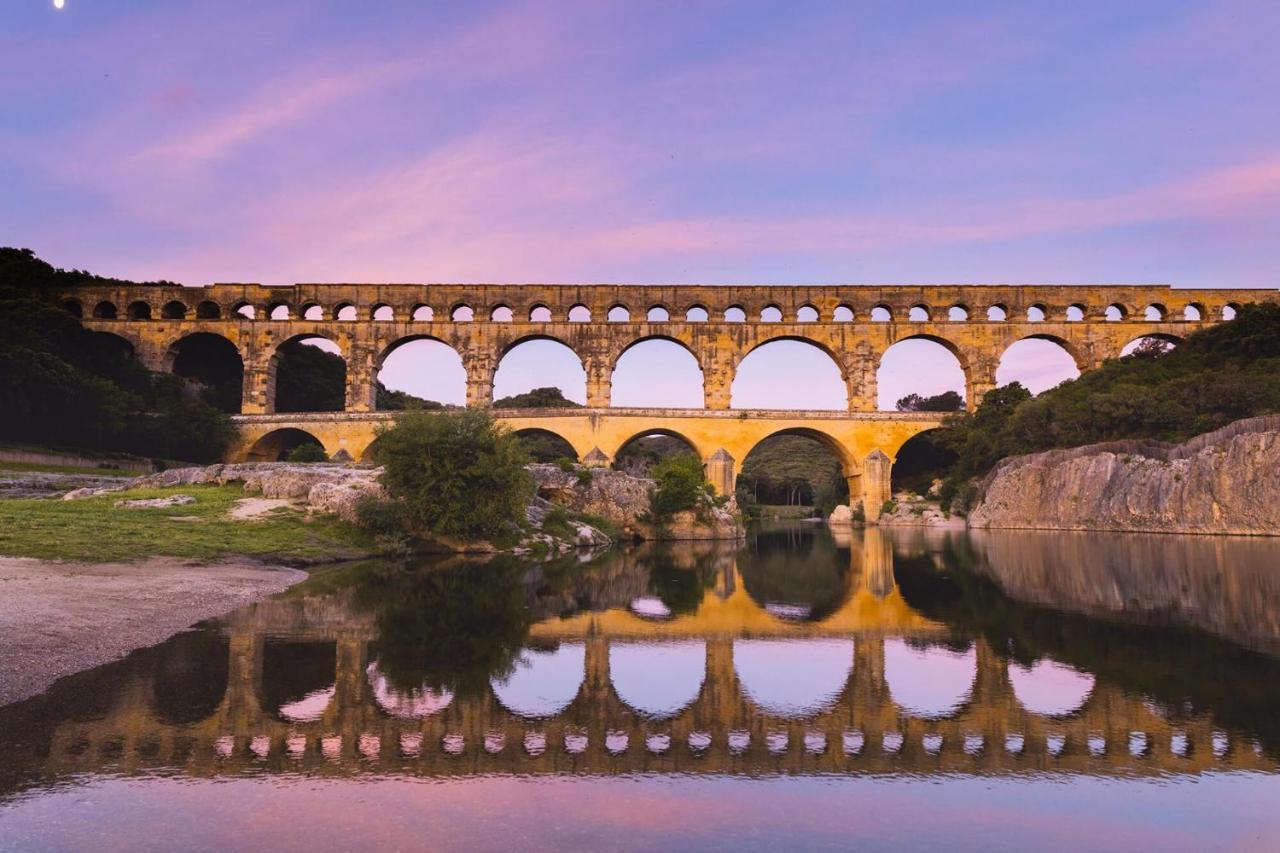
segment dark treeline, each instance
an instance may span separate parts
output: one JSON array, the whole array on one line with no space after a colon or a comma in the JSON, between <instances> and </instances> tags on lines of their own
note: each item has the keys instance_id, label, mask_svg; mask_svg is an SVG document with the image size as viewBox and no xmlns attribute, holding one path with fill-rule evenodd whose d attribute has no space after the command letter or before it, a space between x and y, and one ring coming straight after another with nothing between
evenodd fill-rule
<instances>
[{"instance_id":1,"label":"dark treeline","mask_svg":"<svg viewBox=\"0 0 1280 853\"><path fill-rule=\"evenodd\" d=\"M0 248L0 400L0 439L100 451L126 452L157 458L209 461L219 459L234 430L220 406L226 395L218 388L174 375L149 372L134 358L130 345L121 338L84 329L77 317L60 306L57 291L87 285L134 286L133 282L56 269L24 249Z\"/></svg>"},{"instance_id":2,"label":"dark treeline","mask_svg":"<svg viewBox=\"0 0 1280 853\"><path fill-rule=\"evenodd\" d=\"M956 454L955 462L945 469L944 503L949 503L973 478L983 476L1006 456L1122 439L1184 440L1243 418L1280 411L1280 304L1243 305L1234 320L1194 332L1172 350L1159 345L1142 346L1131 355L1110 361L1035 397L1017 382L989 391L975 413L961 413L947 418L948 429L936 434L935 441Z\"/></svg>"}]
</instances>

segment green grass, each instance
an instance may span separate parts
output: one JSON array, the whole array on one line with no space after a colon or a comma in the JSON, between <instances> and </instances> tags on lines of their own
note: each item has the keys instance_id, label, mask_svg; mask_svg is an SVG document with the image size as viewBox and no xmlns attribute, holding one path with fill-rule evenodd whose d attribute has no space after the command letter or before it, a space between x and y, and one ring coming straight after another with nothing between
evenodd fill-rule
<instances>
[{"instance_id":1,"label":"green grass","mask_svg":"<svg viewBox=\"0 0 1280 853\"><path fill-rule=\"evenodd\" d=\"M131 477L139 475L113 468L27 463L0 461L0 472L29 472L71 474L80 474L117 477Z\"/></svg>"},{"instance_id":2,"label":"green grass","mask_svg":"<svg viewBox=\"0 0 1280 853\"><path fill-rule=\"evenodd\" d=\"M129 561L156 555L174 556L203 561L238 555L295 563L330 561L368 555L378 550L372 539L355 526L330 516L305 517L300 511L275 512L253 521L233 521L226 516L236 501L247 496L239 485L130 490L78 501L44 500L0 500L0 554L79 561ZM197 503L161 509L116 509L111 504L122 498L155 498L175 494L190 494ZM173 520L177 516L193 520Z\"/></svg>"}]
</instances>

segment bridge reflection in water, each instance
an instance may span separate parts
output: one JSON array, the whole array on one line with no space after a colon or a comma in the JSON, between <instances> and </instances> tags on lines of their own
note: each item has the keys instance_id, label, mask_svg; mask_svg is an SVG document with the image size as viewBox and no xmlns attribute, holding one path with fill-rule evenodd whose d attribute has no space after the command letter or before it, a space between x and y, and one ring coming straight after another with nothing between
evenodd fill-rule
<instances>
[{"instance_id":1,"label":"bridge reflection in water","mask_svg":"<svg viewBox=\"0 0 1280 853\"><path fill-rule=\"evenodd\" d=\"M88 772L136 774L167 768L198 777L269 773L438 775L638 772L736 774L982 773L1185 774L1234 769L1276 771L1275 686L1238 701L1226 691L1163 681L1151 673L1209 667L1228 685L1237 670L1253 684L1280 684L1277 661L1200 631L1145 626L1017 604L998 593L980 539L961 533L907 535L870 529L834 541L825 532L786 530L758 534L743 552L708 546L618 552L589 565L495 563L416 570L372 566L316 577L304 587L115 664L65 680L44 696L0 711L0 795Z\"/></svg>"}]
</instances>

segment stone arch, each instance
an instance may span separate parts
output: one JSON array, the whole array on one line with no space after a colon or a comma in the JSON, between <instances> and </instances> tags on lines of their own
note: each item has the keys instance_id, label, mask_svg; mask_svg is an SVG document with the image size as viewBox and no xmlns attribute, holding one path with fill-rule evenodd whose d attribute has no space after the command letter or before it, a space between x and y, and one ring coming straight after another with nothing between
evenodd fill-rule
<instances>
[{"instance_id":1,"label":"stone arch","mask_svg":"<svg viewBox=\"0 0 1280 853\"><path fill-rule=\"evenodd\" d=\"M221 318L221 308L217 303L210 300L203 300L196 306L196 318L202 320L216 320Z\"/></svg>"},{"instance_id":2,"label":"stone arch","mask_svg":"<svg viewBox=\"0 0 1280 853\"><path fill-rule=\"evenodd\" d=\"M303 429L292 427L285 427L270 431L258 438L247 450L245 459L250 462L263 461L278 461L295 448L303 444L313 443L323 448L323 443L311 433Z\"/></svg>"},{"instance_id":3,"label":"stone arch","mask_svg":"<svg viewBox=\"0 0 1280 853\"><path fill-rule=\"evenodd\" d=\"M1028 306L1025 319L1029 322L1043 322L1047 320L1048 316L1048 307L1041 303L1036 303Z\"/></svg>"},{"instance_id":4,"label":"stone arch","mask_svg":"<svg viewBox=\"0 0 1280 853\"><path fill-rule=\"evenodd\" d=\"M613 642L609 649L609 668L611 684L615 695L621 703L641 715L651 719L671 719L692 706L701 695L706 673L706 645L703 639L645 643ZM662 671L662 679L652 679L653 671Z\"/></svg>"},{"instance_id":5,"label":"stone arch","mask_svg":"<svg viewBox=\"0 0 1280 853\"><path fill-rule=\"evenodd\" d=\"M1008 318L1008 309L1006 305L1002 303L995 303L987 307L986 316L987 321L992 322L1005 322Z\"/></svg>"},{"instance_id":6,"label":"stone arch","mask_svg":"<svg viewBox=\"0 0 1280 853\"><path fill-rule=\"evenodd\" d=\"M566 318L570 322L590 322L592 318L592 313L590 308L586 305L582 303L576 303L570 307Z\"/></svg>"},{"instance_id":7,"label":"stone arch","mask_svg":"<svg viewBox=\"0 0 1280 853\"><path fill-rule=\"evenodd\" d=\"M319 719L332 702L336 694L337 660L337 648L333 641L306 641L286 640L269 637L263 641L261 665L261 685L258 689L262 709L269 715L288 723L310 722Z\"/></svg>"},{"instance_id":8,"label":"stone arch","mask_svg":"<svg viewBox=\"0 0 1280 853\"><path fill-rule=\"evenodd\" d=\"M468 304L461 302L455 304L450 308L449 319L453 322L474 322L474 309Z\"/></svg>"},{"instance_id":9,"label":"stone arch","mask_svg":"<svg viewBox=\"0 0 1280 853\"><path fill-rule=\"evenodd\" d=\"M523 440L531 458L536 462L553 462L560 458L568 458L576 462L580 461L580 452L569 440L556 431L542 427L529 427L512 431L515 436Z\"/></svg>"},{"instance_id":10,"label":"stone arch","mask_svg":"<svg viewBox=\"0 0 1280 853\"><path fill-rule=\"evenodd\" d=\"M172 300L163 305L161 313L162 319L171 320L185 320L188 311L186 304L178 300Z\"/></svg>"},{"instance_id":11,"label":"stone arch","mask_svg":"<svg viewBox=\"0 0 1280 853\"><path fill-rule=\"evenodd\" d=\"M779 436L794 435L812 439L826 447L838 461L846 477L855 476L861 472L855 453L847 447L834 435L818 429L803 427L779 429L762 436L746 447L740 459L743 464L749 455L764 443Z\"/></svg>"},{"instance_id":12,"label":"stone arch","mask_svg":"<svg viewBox=\"0 0 1280 853\"><path fill-rule=\"evenodd\" d=\"M1192 302L1184 306L1182 319L1186 321L1200 321L1207 317L1207 311L1203 303L1196 302Z\"/></svg>"},{"instance_id":13,"label":"stone arch","mask_svg":"<svg viewBox=\"0 0 1280 853\"><path fill-rule=\"evenodd\" d=\"M689 451L695 453L701 460L706 460L709 454L706 448L700 446L686 435L676 430L661 427L640 430L633 433L618 443L611 453L605 448L601 448L612 460L615 468L625 468L620 457L628 446L639 440L648 438L652 436L660 436L677 440L683 443Z\"/></svg>"},{"instance_id":14,"label":"stone arch","mask_svg":"<svg viewBox=\"0 0 1280 853\"><path fill-rule=\"evenodd\" d=\"M129 320L140 321L152 320L152 309L150 304L142 300L137 300L129 304L127 315Z\"/></svg>"},{"instance_id":15,"label":"stone arch","mask_svg":"<svg viewBox=\"0 0 1280 853\"><path fill-rule=\"evenodd\" d=\"M1104 310L1104 316L1107 321L1115 322L1127 320L1130 312L1127 307L1120 303L1110 303Z\"/></svg>"},{"instance_id":16,"label":"stone arch","mask_svg":"<svg viewBox=\"0 0 1280 853\"><path fill-rule=\"evenodd\" d=\"M497 303L491 307L488 315L491 322L508 323L514 322L514 311L507 303Z\"/></svg>"},{"instance_id":17,"label":"stone arch","mask_svg":"<svg viewBox=\"0 0 1280 853\"><path fill-rule=\"evenodd\" d=\"M341 411L345 408L346 386L350 370L348 353L341 342L325 334L315 333L303 333L286 338L277 345L268 362L266 386L269 412L305 411ZM322 409L302 409L294 408L299 402L286 399L285 408L281 407L279 401L281 388L280 377L280 366L287 362L291 352L299 352L294 347L311 346L304 342L315 339L327 341L338 352L330 354L341 358L343 363L342 388L343 396L340 404L337 399L329 401ZM330 352L328 347L316 347L325 352ZM286 394L291 394L290 386L285 385Z\"/></svg>"},{"instance_id":18,"label":"stone arch","mask_svg":"<svg viewBox=\"0 0 1280 853\"><path fill-rule=\"evenodd\" d=\"M894 313L892 307L885 303L878 303L871 308L868 317L873 322L893 322L894 318Z\"/></svg>"},{"instance_id":19,"label":"stone arch","mask_svg":"<svg viewBox=\"0 0 1280 853\"><path fill-rule=\"evenodd\" d=\"M374 364L375 379L390 391L401 391L418 396L417 389L410 390L409 382L425 378L433 386L424 399L449 405L462 405L466 398L467 375L461 355L452 343L436 335L418 333L403 336L392 341L377 355ZM413 369L409 365L397 366L395 358L390 365L388 361L398 350L418 342L430 342L432 353L425 357L432 360L439 358L444 362L431 364L429 370Z\"/></svg>"},{"instance_id":20,"label":"stone arch","mask_svg":"<svg viewBox=\"0 0 1280 853\"><path fill-rule=\"evenodd\" d=\"M727 307L724 312L724 321L735 323L746 321L746 315L745 308L740 304L734 304Z\"/></svg>"},{"instance_id":21,"label":"stone arch","mask_svg":"<svg viewBox=\"0 0 1280 853\"><path fill-rule=\"evenodd\" d=\"M314 322L319 322L324 320L324 308L318 303L313 301L309 301L303 303L299 308L298 315L301 319Z\"/></svg>"},{"instance_id":22,"label":"stone arch","mask_svg":"<svg viewBox=\"0 0 1280 853\"><path fill-rule=\"evenodd\" d=\"M710 313L707 307L699 303L695 303L688 308L685 313L685 322L708 322L710 318Z\"/></svg>"},{"instance_id":23,"label":"stone arch","mask_svg":"<svg viewBox=\"0 0 1280 853\"><path fill-rule=\"evenodd\" d=\"M333 308L333 319L336 321L354 321L358 319L358 312L356 307L352 302L344 301L336 304Z\"/></svg>"},{"instance_id":24,"label":"stone arch","mask_svg":"<svg viewBox=\"0 0 1280 853\"><path fill-rule=\"evenodd\" d=\"M1016 381L1035 394L1079 376L1088 366L1087 360L1074 343L1062 337L1051 334L1031 334L1019 338L1001 351L995 373L996 386L1000 386ZM1070 365L1064 364L1055 352L1065 355Z\"/></svg>"},{"instance_id":25,"label":"stone arch","mask_svg":"<svg viewBox=\"0 0 1280 853\"><path fill-rule=\"evenodd\" d=\"M854 321L856 315L852 307L846 303L841 303L834 308L832 318L832 322L850 322Z\"/></svg>"},{"instance_id":26,"label":"stone arch","mask_svg":"<svg viewBox=\"0 0 1280 853\"><path fill-rule=\"evenodd\" d=\"M923 333L902 335L880 354L877 365L878 410L883 411L894 411L897 400L908 393L917 393L926 397L954 390L967 397L970 363L966 354L953 342L939 335ZM953 357L959 372L958 387L947 386L939 382L950 369L950 364L930 365L927 371L912 367L898 367L897 362L904 358L922 359L926 362L938 358L937 354L918 345L910 343L916 341L939 346ZM893 379L896 373L901 373L913 384L912 388L896 388ZM925 372L933 384L927 386L918 384Z\"/></svg>"},{"instance_id":27,"label":"stone arch","mask_svg":"<svg viewBox=\"0 0 1280 853\"><path fill-rule=\"evenodd\" d=\"M531 306L528 315L529 322L552 322L554 319L550 307L544 303L539 302Z\"/></svg>"},{"instance_id":28,"label":"stone arch","mask_svg":"<svg viewBox=\"0 0 1280 853\"><path fill-rule=\"evenodd\" d=\"M764 323L780 323L783 319L783 313L781 307L775 303L771 303L764 306L761 310L759 316L759 322Z\"/></svg>"},{"instance_id":29,"label":"stone arch","mask_svg":"<svg viewBox=\"0 0 1280 853\"><path fill-rule=\"evenodd\" d=\"M396 320L394 307L384 301L376 304L371 308L370 315L370 319L374 321L383 322L390 322Z\"/></svg>"},{"instance_id":30,"label":"stone arch","mask_svg":"<svg viewBox=\"0 0 1280 853\"><path fill-rule=\"evenodd\" d=\"M1013 661L1009 663L1007 670L1011 687L1018 702L1026 711L1037 715L1058 718L1067 717L1077 713L1087 704L1095 685L1095 677L1077 669L1043 657L1028 667Z\"/></svg>"},{"instance_id":31,"label":"stone arch","mask_svg":"<svg viewBox=\"0 0 1280 853\"><path fill-rule=\"evenodd\" d=\"M705 404L705 375L696 353L688 343L670 335L652 334L637 338L627 343L610 364L611 406L702 408ZM655 360L665 362L665 367L676 371L676 375L666 375L665 395L649 396L649 387L642 391L631 388L631 368L627 357L636 347L645 345L651 342L661 342L674 345L684 352L692 362L692 366L696 371L696 395L683 380L688 365L681 356L672 357L674 351L669 350ZM689 396L688 405L677 405L670 401L682 396ZM662 396L667 402L652 402ZM620 390L622 402L618 402ZM655 382L659 377L650 377ZM652 370L652 364L645 363Z\"/></svg>"},{"instance_id":32,"label":"stone arch","mask_svg":"<svg viewBox=\"0 0 1280 853\"><path fill-rule=\"evenodd\" d=\"M796 314L796 322L816 322L820 320L820 313L816 307L809 303L805 303L798 308Z\"/></svg>"},{"instance_id":33,"label":"stone arch","mask_svg":"<svg viewBox=\"0 0 1280 853\"><path fill-rule=\"evenodd\" d=\"M967 322L970 318L970 311L968 306L963 303L956 303L949 307L947 318L949 322Z\"/></svg>"},{"instance_id":34,"label":"stone arch","mask_svg":"<svg viewBox=\"0 0 1280 853\"><path fill-rule=\"evenodd\" d=\"M1149 322L1162 322L1168 318L1168 308L1162 303L1153 302L1144 308L1144 319Z\"/></svg>"},{"instance_id":35,"label":"stone arch","mask_svg":"<svg viewBox=\"0 0 1280 853\"><path fill-rule=\"evenodd\" d=\"M646 312L646 322L652 323L657 322L670 322L670 310L666 304L659 303L650 306Z\"/></svg>"},{"instance_id":36,"label":"stone arch","mask_svg":"<svg viewBox=\"0 0 1280 853\"><path fill-rule=\"evenodd\" d=\"M920 644L901 639L889 639L884 642L885 680L894 703L910 715L927 719L947 718L956 715L970 699L977 676L977 653L973 644L969 643L963 652L938 644Z\"/></svg>"},{"instance_id":37,"label":"stone arch","mask_svg":"<svg viewBox=\"0 0 1280 853\"><path fill-rule=\"evenodd\" d=\"M1240 309L1241 305L1235 302L1231 302L1224 305L1221 310L1221 319L1225 321L1229 321L1234 319Z\"/></svg>"},{"instance_id":38,"label":"stone arch","mask_svg":"<svg viewBox=\"0 0 1280 853\"><path fill-rule=\"evenodd\" d=\"M776 334L757 342L735 365L730 390L730 408L778 408L788 410L816 409L827 410L848 410L849 396L847 371L838 355L824 342L800 335ZM742 395L738 384L744 373L743 366L747 366L748 372L754 369L749 359L764 348L777 343L799 343L821 352L835 369L840 388L841 403L837 406L825 405L810 405L802 406L794 404L778 406L744 406L740 401L744 395L749 401L760 396L758 392ZM770 391L797 391L803 393L810 389L791 383L787 384L786 373L780 371L775 380L769 380L767 374L771 368L762 367L758 369L766 373L765 379ZM801 360L808 358L808 351L794 349L792 359ZM824 371L826 362L821 361L809 364L809 369ZM829 375L819 380L825 385L836 380ZM822 393L835 390L833 384L829 389L823 388ZM765 364L758 356L754 363ZM789 374L794 377L794 368ZM787 347L776 350L781 352Z\"/></svg>"},{"instance_id":39,"label":"stone arch","mask_svg":"<svg viewBox=\"0 0 1280 853\"><path fill-rule=\"evenodd\" d=\"M935 473L952 464L958 455L935 440L944 432L942 427L917 432L900 445L894 454L890 480L891 492L910 491L924 496L928 493Z\"/></svg>"},{"instance_id":40,"label":"stone arch","mask_svg":"<svg viewBox=\"0 0 1280 853\"><path fill-rule=\"evenodd\" d=\"M68 298L61 301L60 306L66 312L78 318L83 318L84 309L82 303L77 299Z\"/></svg>"},{"instance_id":41,"label":"stone arch","mask_svg":"<svg viewBox=\"0 0 1280 853\"><path fill-rule=\"evenodd\" d=\"M626 305L619 303L615 303L609 307L606 318L608 322L630 322L631 318L630 310Z\"/></svg>"},{"instance_id":42,"label":"stone arch","mask_svg":"<svg viewBox=\"0 0 1280 853\"><path fill-rule=\"evenodd\" d=\"M566 362L558 368L574 373L572 377L566 377L565 387L557 386L568 399L584 404L586 399L587 376L585 362L574 346L564 339L551 334L536 333L519 336L504 345L499 352L495 365L494 379L495 397L525 393L539 387L547 387L553 384L543 379L535 379L530 376L520 376L520 369L507 359L515 349L526 345L542 343L554 345L552 349L545 347L533 347L549 353L552 361L559 359ZM500 386L514 381L517 387L500 390ZM572 356L572 367L564 357L566 352ZM540 367L546 367L545 361Z\"/></svg>"},{"instance_id":43,"label":"stone arch","mask_svg":"<svg viewBox=\"0 0 1280 853\"><path fill-rule=\"evenodd\" d=\"M1088 309L1083 303L1074 303L1066 307L1065 314L1065 318L1067 322L1081 322L1085 320L1088 314Z\"/></svg>"},{"instance_id":44,"label":"stone arch","mask_svg":"<svg viewBox=\"0 0 1280 853\"><path fill-rule=\"evenodd\" d=\"M425 303L416 303L413 307L410 313L410 319L415 322L434 322L434 309L429 305Z\"/></svg>"},{"instance_id":45,"label":"stone arch","mask_svg":"<svg viewBox=\"0 0 1280 853\"><path fill-rule=\"evenodd\" d=\"M1145 341L1150 340L1157 341L1166 345L1165 349L1169 349L1182 343L1184 339L1180 336L1168 333L1155 332L1138 335L1127 342L1119 351L1118 357L1129 355Z\"/></svg>"},{"instance_id":46,"label":"stone arch","mask_svg":"<svg viewBox=\"0 0 1280 853\"><path fill-rule=\"evenodd\" d=\"M911 322L928 322L932 320L931 312L928 305L920 303L912 305L908 311L908 320Z\"/></svg>"},{"instance_id":47,"label":"stone arch","mask_svg":"<svg viewBox=\"0 0 1280 853\"><path fill-rule=\"evenodd\" d=\"M753 705L768 714L788 719L800 719L812 717L833 707L845 691L853 672L855 640L850 638L788 639L744 638L733 641L734 668L744 697ZM777 678L779 672L788 673L785 679Z\"/></svg>"},{"instance_id":48,"label":"stone arch","mask_svg":"<svg viewBox=\"0 0 1280 853\"><path fill-rule=\"evenodd\" d=\"M551 648L526 647L517 658L510 674L501 679L495 677L490 681L495 697L502 707L516 716L528 719L544 719L560 713L571 704L576 697L585 678L585 645L580 642L562 642Z\"/></svg>"},{"instance_id":49,"label":"stone arch","mask_svg":"<svg viewBox=\"0 0 1280 853\"><path fill-rule=\"evenodd\" d=\"M165 367L176 375L196 381L209 388L220 410L234 414L242 410L244 363L242 354L234 342L222 335L211 332L196 332L180 337L171 343L165 355Z\"/></svg>"}]
</instances>

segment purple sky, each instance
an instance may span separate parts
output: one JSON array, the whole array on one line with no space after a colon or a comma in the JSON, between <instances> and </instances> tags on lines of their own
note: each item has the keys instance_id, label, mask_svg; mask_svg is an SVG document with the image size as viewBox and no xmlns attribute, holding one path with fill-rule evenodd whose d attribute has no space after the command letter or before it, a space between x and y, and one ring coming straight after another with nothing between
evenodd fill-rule
<instances>
[{"instance_id":1,"label":"purple sky","mask_svg":"<svg viewBox=\"0 0 1280 853\"><path fill-rule=\"evenodd\" d=\"M56 264L126 277L210 281L921 282L1166 282L1186 286L1280 286L1280 4L1273 0L911 3L490 3L84 0L8 0L0 8L0 243L30 247ZM937 371L916 364L919 389L887 376L890 391L929 390Z\"/></svg>"}]
</instances>

